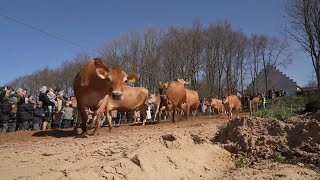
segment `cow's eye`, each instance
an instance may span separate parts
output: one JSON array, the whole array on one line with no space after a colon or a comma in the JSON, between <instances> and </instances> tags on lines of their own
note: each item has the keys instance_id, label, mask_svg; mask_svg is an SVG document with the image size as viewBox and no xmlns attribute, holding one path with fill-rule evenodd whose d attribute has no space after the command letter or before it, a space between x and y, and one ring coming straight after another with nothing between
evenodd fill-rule
<instances>
[{"instance_id":1,"label":"cow's eye","mask_svg":"<svg viewBox=\"0 0 320 180\"><path fill-rule=\"evenodd\" d=\"M109 77L106 78L107 81L111 82L112 79Z\"/></svg>"},{"instance_id":2,"label":"cow's eye","mask_svg":"<svg viewBox=\"0 0 320 180\"><path fill-rule=\"evenodd\" d=\"M128 80L125 80L124 82L125 84L128 83Z\"/></svg>"}]
</instances>

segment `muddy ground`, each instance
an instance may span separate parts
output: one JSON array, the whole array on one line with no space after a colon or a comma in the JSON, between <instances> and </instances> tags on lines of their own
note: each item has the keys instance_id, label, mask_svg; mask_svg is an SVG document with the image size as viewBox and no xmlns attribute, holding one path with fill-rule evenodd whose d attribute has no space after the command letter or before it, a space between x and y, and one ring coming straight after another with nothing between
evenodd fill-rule
<instances>
[{"instance_id":1,"label":"muddy ground","mask_svg":"<svg viewBox=\"0 0 320 180\"><path fill-rule=\"evenodd\" d=\"M164 122L157 124L148 124L144 129L140 124L116 126L110 133L107 127L102 128L99 136L84 138L75 138L74 134L71 129L51 131L41 131L37 132L31 131L0 134L0 179L125 179L145 179L149 180L156 179L268 179L320 179L319 171L302 163L276 162L269 158L258 160L254 163L243 163L244 166L239 167L239 157L224 149L222 145L214 141L218 129L222 129L228 121L226 118L210 117L197 117L187 120L181 119L178 123Z\"/></svg>"}]
</instances>

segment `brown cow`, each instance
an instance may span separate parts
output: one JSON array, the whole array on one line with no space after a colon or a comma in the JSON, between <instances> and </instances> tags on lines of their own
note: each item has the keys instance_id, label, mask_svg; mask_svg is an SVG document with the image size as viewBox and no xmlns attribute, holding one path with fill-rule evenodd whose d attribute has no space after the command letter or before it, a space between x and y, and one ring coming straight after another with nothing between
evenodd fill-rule
<instances>
[{"instance_id":1,"label":"brown cow","mask_svg":"<svg viewBox=\"0 0 320 180\"><path fill-rule=\"evenodd\" d=\"M163 99L166 100L166 99L170 101L172 104L172 111L173 109L172 118L172 122L175 122L175 116L177 109L178 108L182 105L181 104L186 102L186 90L184 86L184 83L177 81L172 81L168 83L164 83L160 82L159 85L159 92ZM167 109L169 109L168 106Z\"/></svg>"},{"instance_id":2,"label":"brown cow","mask_svg":"<svg viewBox=\"0 0 320 180\"><path fill-rule=\"evenodd\" d=\"M181 108L182 109L184 110L187 117L188 118L190 112L194 117L196 114L197 110L200 103L199 100L199 96L197 91L191 90L190 90L186 88L186 101ZM183 83L185 85L187 85L189 83L182 79L177 79L177 81Z\"/></svg>"},{"instance_id":3,"label":"brown cow","mask_svg":"<svg viewBox=\"0 0 320 180\"><path fill-rule=\"evenodd\" d=\"M260 97L258 96L255 97L254 96L252 100L250 100L252 111L258 111L258 107L260 103Z\"/></svg>"},{"instance_id":4,"label":"brown cow","mask_svg":"<svg viewBox=\"0 0 320 180\"><path fill-rule=\"evenodd\" d=\"M188 119L189 113L190 113L194 116L195 116L198 109L200 103L199 100L199 96L197 91L186 89L186 104L185 111Z\"/></svg>"},{"instance_id":5,"label":"brown cow","mask_svg":"<svg viewBox=\"0 0 320 180\"><path fill-rule=\"evenodd\" d=\"M116 110L119 112L127 112L140 111L144 117L143 122L143 126L145 125L147 114L146 112L148 107L147 105L148 95L149 92L148 89L141 87L134 87L126 86L123 90L123 98L120 100L115 100L108 95L105 96L103 100L101 100L99 109L97 111L95 119L96 121L96 129L100 129L99 128L101 124L102 113L104 113L108 119L108 123L111 124L111 111Z\"/></svg>"},{"instance_id":6,"label":"brown cow","mask_svg":"<svg viewBox=\"0 0 320 180\"><path fill-rule=\"evenodd\" d=\"M135 73L128 75L125 71L118 67L109 68L103 63L101 59L96 58L87 62L76 76L73 84L74 92L77 102L77 107L82 120L82 134L86 134L87 130L86 123L87 119L87 115L85 111L86 108L89 108L94 111L98 109L99 102L107 95L109 95L111 99L122 99L122 92L124 88L125 83L129 80L137 79L137 75ZM78 127L79 127L80 121L78 120L77 124L74 129L76 132ZM111 130L111 125L109 126L110 130ZM95 129L94 133L97 131Z\"/></svg>"},{"instance_id":7,"label":"brown cow","mask_svg":"<svg viewBox=\"0 0 320 180\"><path fill-rule=\"evenodd\" d=\"M221 116L221 113L225 112L224 111L224 106L222 102L222 100L214 98L211 100L211 106L213 109L213 111L217 111L218 115Z\"/></svg>"},{"instance_id":8,"label":"brown cow","mask_svg":"<svg viewBox=\"0 0 320 180\"><path fill-rule=\"evenodd\" d=\"M235 95L228 95L230 96L225 96L223 100L224 107L227 113L228 113L228 117L229 119L232 118L232 114L233 110L236 110L237 112L238 117L239 115L239 111L241 108L241 102L237 96Z\"/></svg>"},{"instance_id":9,"label":"brown cow","mask_svg":"<svg viewBox=\"0 0 320 180\"><path fill-rule=\"evenodd\" d=\"M160 94L150 94L149 98L148 99L148 106L151 106L154 112L153 120L154 122L157 118L157 122L160 122L159 112L160 108L161 101Z\"/></svg>"}]
</instances>

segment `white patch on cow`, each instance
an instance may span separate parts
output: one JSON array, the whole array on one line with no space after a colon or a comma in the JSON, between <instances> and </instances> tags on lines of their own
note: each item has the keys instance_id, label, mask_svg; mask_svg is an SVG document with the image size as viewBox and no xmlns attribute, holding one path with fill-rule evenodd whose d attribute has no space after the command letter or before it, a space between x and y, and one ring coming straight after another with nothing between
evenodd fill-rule
<instances>
[{"instance_id":1,"label":"white patch on cow","mask_svg":"<svg viewBox=\"0 0 320 180\"><path fill-rule=\"evenodd\" d=\"M152 118L151 113L151 105L148 105L147 111L145 112L147 112L147 116L146 119L151 119Z\"/></svg>"}]
</instances>

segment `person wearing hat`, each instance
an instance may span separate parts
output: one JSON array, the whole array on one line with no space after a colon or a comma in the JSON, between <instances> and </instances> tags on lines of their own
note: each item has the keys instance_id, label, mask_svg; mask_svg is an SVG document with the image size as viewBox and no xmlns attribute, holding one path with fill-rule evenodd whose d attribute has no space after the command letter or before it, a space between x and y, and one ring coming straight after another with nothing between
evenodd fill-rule
<instances>
[{"instance_id":1,"label":"person wearing hat","mask_svg":"<svg viewBox=\"0 0 320 180\"><path fill-rule=\"evenodd\" d=\"M50 129L51 128L52 114L50 114L49 110L49 106L55 106L55 104L49 100L48 96L47 95L48 90L46 86L42 86L39 90L40 92L39 97L39 101L42 101L42 106L45 112L45 119L42 125L42 130L46 130L46 128Z\"/></svg>"},{"instance_id":2,"label":"person wearing hat","mask_svg":"<svg viewBox=\"0 0 320 180\"><path fill-rule=\"evenodd\" d=\"M40 126L41 124L44 120L45 116L45 112L43 108L42 107L42 103L43 105L42 101L37 101L36 103L36 107L34 108L33 119L33 130L37 130L36 131L40 130Z\"/></svg>"}]
</instances>

